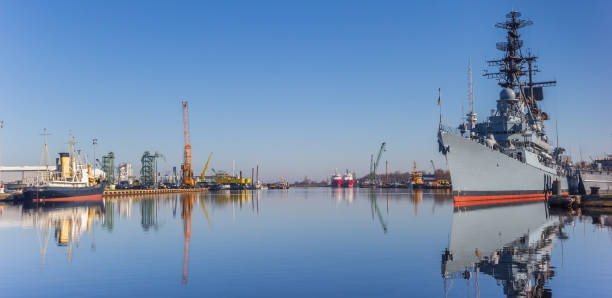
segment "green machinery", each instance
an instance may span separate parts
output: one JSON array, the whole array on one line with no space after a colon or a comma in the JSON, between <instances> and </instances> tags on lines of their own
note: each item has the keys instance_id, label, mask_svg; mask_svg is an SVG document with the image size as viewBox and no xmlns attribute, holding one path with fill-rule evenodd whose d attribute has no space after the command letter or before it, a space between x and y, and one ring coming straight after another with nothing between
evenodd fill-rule
<instances>
[{"instance_id":1,"label":"green machinery","mask_svg":"<svg viewBox=\"0 0 612 298\"><path fill-rule=\"evenodd\" d=\"M114 169L115 171L114 162L115 157L113 152L110 152L106 155L102 156L102 169L105 174L105 179L107 184L115 184L115 180Z\"/></svg>"},{"instance_id":2,"label":"green machinery","mask_svg":"<svg viewBox=\"0 0 612 298\"><path fill-rule=\"evenodd\" d=\"M382 214L378 206L377 201L376 193L374 192L370 192L370 198L371 204L372 216L374 219L374 212L376 212L376 214L380 223L380 224L383 229L384 233L387 233L388 229L387 224L384 219Z\"/></svg>"},{"instance_id":3,"label":"green machinery","mask_svg":"<svg viewBox=\"0 0 612 298\"><path fill-rule=\"evenodd\" d=\"M376 183L376 171L382 156L382 154L385 150L386 143L384 142L383 141L379 150L376 161L372 166L371 168L372 168L370 175L370 185L375 185Z\"/></svg>"},{"instance_id":4,"label":"green machinery","mask_svg":"<svg viewBox=\"0 0 612 298\"><path fill-rule=\"evenodd\" d=\"M157 171L157 158L165 158L161 153L156 152L152 155L149 151L145 151L141 158L141 168L140 172L141 176L141 180L140 181L142 185L153 185L157 183L156 175Z\"/></svg>"}]
</instances>

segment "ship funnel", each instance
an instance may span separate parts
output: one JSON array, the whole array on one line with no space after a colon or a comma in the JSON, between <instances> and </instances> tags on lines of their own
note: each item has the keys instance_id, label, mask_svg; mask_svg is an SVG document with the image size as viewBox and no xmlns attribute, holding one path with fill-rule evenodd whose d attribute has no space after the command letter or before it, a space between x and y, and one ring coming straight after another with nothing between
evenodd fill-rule
<instances>
[{"instance_id":1,"label":"ship funnel","mask_svg":"<svg viewBox=\"0 0 612 298\"><path fill-rule=\"evenodd\" d=\"M61 171L61 177L64 179L69 179L70 177L70 158L68 153L59 153L60 157Z\"/></svg>"},{"instance_id":2,"label":"ship funnel","mask_svg":"<svg viewBox=\"0 0 612 298\"><path fill-rule=\"evenodd\" d=\"M88 163L87 166L88 181L90 186L94 185L95 178L92 169L92 167L91 163Z\"/></svg>"}]
</instances>

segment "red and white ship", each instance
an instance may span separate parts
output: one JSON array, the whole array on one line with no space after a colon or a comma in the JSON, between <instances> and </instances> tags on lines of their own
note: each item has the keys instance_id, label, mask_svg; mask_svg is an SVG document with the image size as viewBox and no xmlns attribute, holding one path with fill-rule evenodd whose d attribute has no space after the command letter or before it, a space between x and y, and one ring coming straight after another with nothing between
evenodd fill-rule
<instances>
[{"instance_id":1,"label":"red and white ship","mask_svg":"<svg viewBox=\"0 0 612 298\"><path fill-rule=\"evenodd\" d=\"M343 178L342 187L353 187L354 183L354 178L352 173L350 173L347 169L347 171Z\"/></svg>"},{"instance_id":2,"label":"red and white ship","mask_svg":"<svg viewBox=\"0 0 612 298\"><path fill-rule=\"evenodd\" d=\"M336 172L332 177L331 180L331 187L341 187L343 182L343 179L341 175Z\"/></svg>"}]
</instances>

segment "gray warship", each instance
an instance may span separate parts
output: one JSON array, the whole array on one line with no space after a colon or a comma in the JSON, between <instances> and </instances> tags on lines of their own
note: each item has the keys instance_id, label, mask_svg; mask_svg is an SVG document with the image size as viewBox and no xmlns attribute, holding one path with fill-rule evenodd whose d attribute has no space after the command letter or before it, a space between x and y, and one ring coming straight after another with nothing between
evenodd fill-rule
<instances>
[{"instance_id":1,"label":"gray warship","mask_svg":"<svg viewBox=\"0 0 612 298\"><path fill-rule=\"evenodd\" d=\"M497 80L501 89L496 109L485 121L477 123L477 116L473 109L473 97L470 89L470 110L464 122L455 129L444 126L441 120L438 134L439 150L445 156L450 171L455 202L484 202L494 200L540 200L555 187L563 193L568 191L568 178L569 170L568 157L563 155L565 150L558 146L550 146L543 121L548 120L548 115L540 109L538 102L544 99L542 87L555 86L557 81L534 82L533 77L539 70L536 64L537 57L533 56L527 51L522 50L523 42L520 38L519 29L532 25L532 21L520 19L521 15L518 11L512 11L506 15L506 20L494 25L506 31L506 41L496 43L496 48L505 53L501 59L488 61L488 65L496 68L494 72L485 71L484 76Z\"/></svg>"},{"instance_id":2,"label":"gray warship","mask_svg":"<svg viewBox=\"0 0 612 298\"><path fill-rule=\"evenodd\" d=\"M448 246L442 255L441 271L444 284L445 296L452 281L462 279L474 281L474 286L478 287L479 275L489 276L500 282L507 297L546 297L545 283L555 275L551 259L552 252L558 240L567 238L563 228L574 219L563 216L550 216L546 204L542 202L521 202L521 203L487 206L458 207L454 209L451 232ZM522 218L518 222L515 218Z\"/></svg>"},{"instance_id":3,"label":"gray warship","mask_svg":"<svg viewBox=\"0 0 612 298\"><path fill-rule=\"evenodd\" d=\"M593 191L603 194L612 194L612 154L608 154L606 157L593 160L590 164L581 164L577 167L580 177L578 192L582 194L588 194L586 193L594 194Z\"/></svg>"}]
</instances>

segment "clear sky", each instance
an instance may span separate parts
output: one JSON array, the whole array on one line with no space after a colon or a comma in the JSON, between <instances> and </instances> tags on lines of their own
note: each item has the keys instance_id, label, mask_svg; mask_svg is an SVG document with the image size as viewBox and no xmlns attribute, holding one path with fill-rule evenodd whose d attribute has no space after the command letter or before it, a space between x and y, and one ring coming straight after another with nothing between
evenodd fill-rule
<instances>
[{"instance_id":1,"label":"clear sky","mask_svg":"<svg viewBox=\"0 0 612 298\"><path fill-rule=\"evenodd\" d=\"M461 120L461 105L467 106L467 60L471 56L474 72L476 110L483 119L495 105L499 90L496 82L480 77L486 60L500 56L494 44L503 39L503 32L493 27L512 8L520 11L535 24L522 31L526 46L541 57L539 80L558 79L558 86L546 89L543 107L553 120L548 122L548 134L555 140L554 120L558 120L560 142L575 156L595 156L612 151L611 109L612 77L611 1L597 1L367 1L343 1L115 1L1 1L0 7L0 117L5 123L2 133L2 165L40 164L43 128L50 130L49 145L52 156L66 150L69 130L77 137L78 146L91 155L91 138L99 139L97 154L114 151L118 162L131 161L137 174L144 150L162 152L167 158L159 164L163 172L182 161L183 146L181 100L189 100L194 170L199 175L209 151L214 153L210 168L231 169L233 160L246 173L259 162L264 180L276 180L280 177L325 179L335 168L355 170L360 176L368 171L370 154L375 153L383 140L389 147L382 160L389 160L391 171L411 169L413 159L421 169L430 169L429 160L434 160L438 168L447 166L437 150L436 135L438 121L437 88L442 88L442 105L445 118L453 126Z\"/></svg>"}]
</instances>

